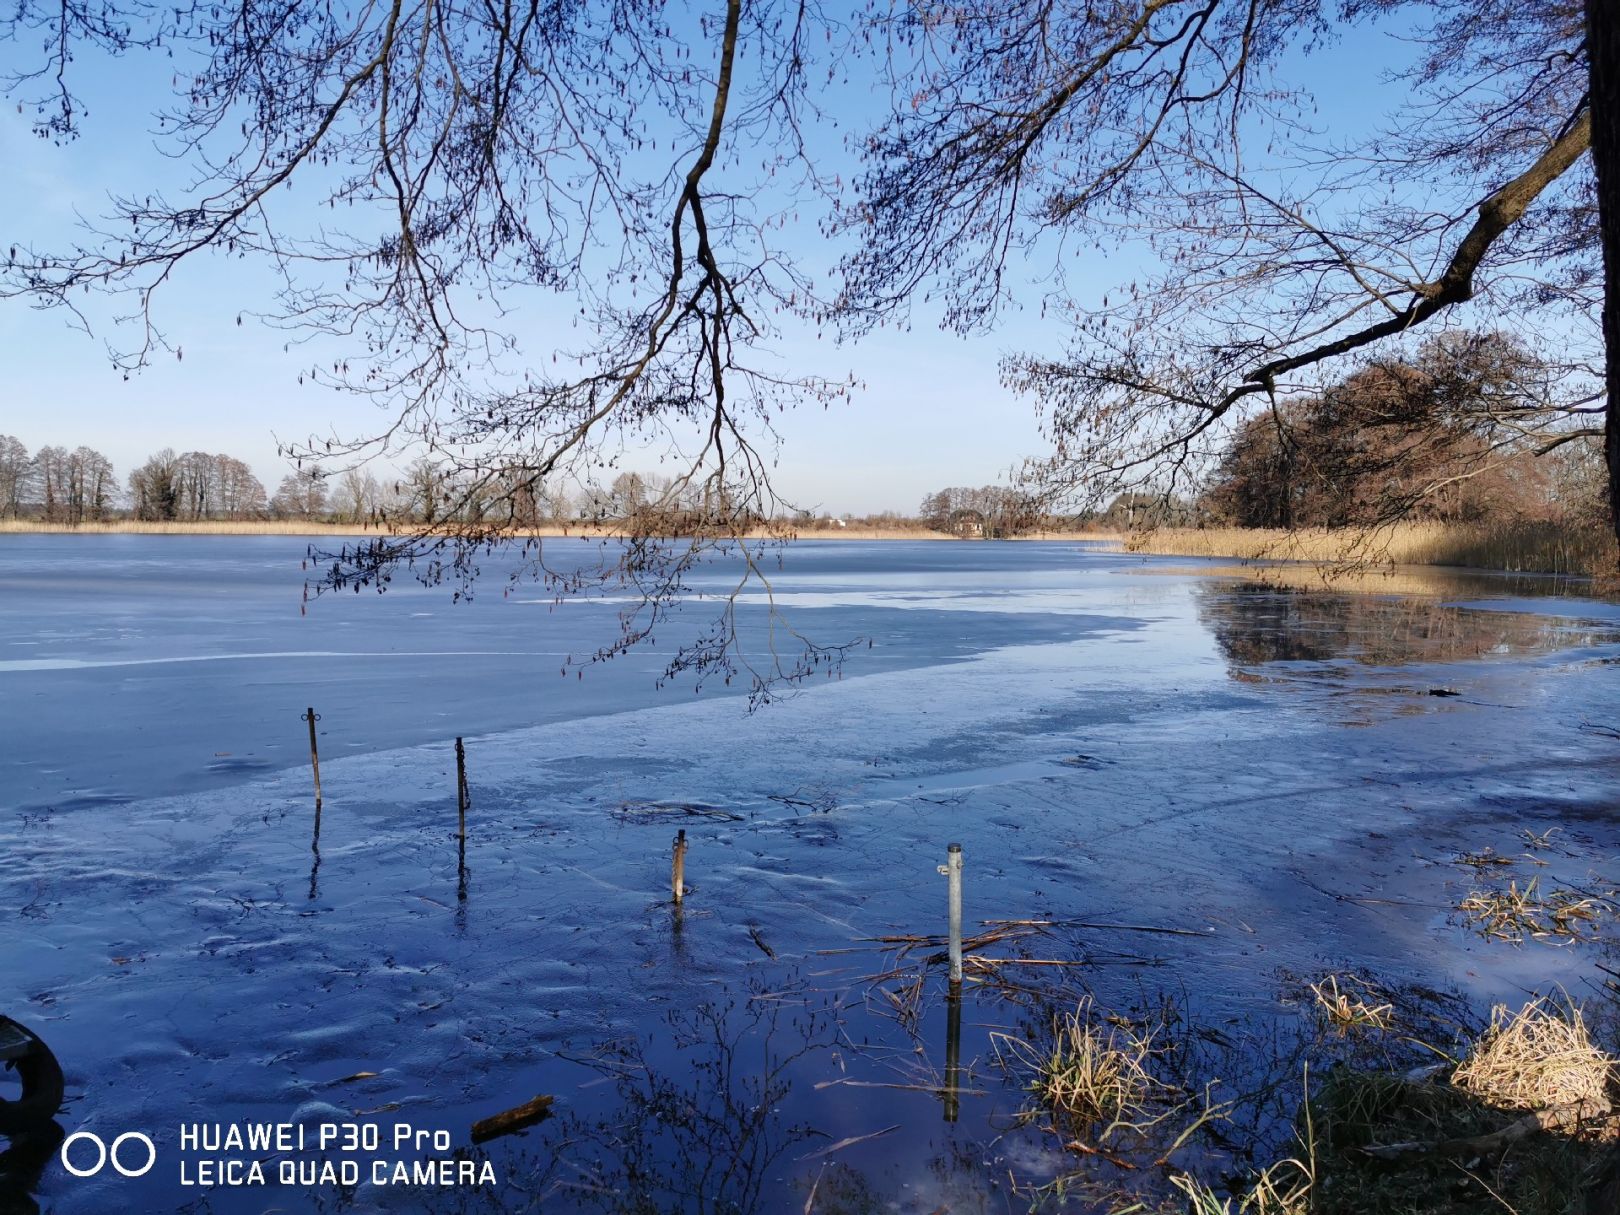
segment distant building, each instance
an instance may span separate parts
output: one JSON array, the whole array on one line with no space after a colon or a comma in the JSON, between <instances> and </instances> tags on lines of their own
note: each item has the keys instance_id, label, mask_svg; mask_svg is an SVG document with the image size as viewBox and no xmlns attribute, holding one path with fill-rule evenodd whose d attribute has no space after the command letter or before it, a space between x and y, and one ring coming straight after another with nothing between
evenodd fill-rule
<instances>
[{"instance_id":1,"label":"distant building","mask_svg":"<svg viewBox=\"0 0 1620 1215\"><path fill-rule=\"evenodd\" d=\"M984 538L986 532L986 523L984 515L976 509L964 508L952 512L948 518L948 531L959 538L970 539Z\"/></svg>"}]
</instances>

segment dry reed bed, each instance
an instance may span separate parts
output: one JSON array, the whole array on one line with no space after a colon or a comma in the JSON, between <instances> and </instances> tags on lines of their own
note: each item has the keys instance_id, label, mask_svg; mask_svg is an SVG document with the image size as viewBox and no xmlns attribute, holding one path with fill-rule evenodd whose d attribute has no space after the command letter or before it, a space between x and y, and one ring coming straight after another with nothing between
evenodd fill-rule
<instances>
[{"instance_id":1,"label":"dry reed bed","mask_svg":"<svg viewBox=\"0 0 1620 1215\"><path fill-rule=\"evenodd\" d=\"M1226 557L1248 560L1285 560L1336 563L1364 566L1419 565L1455 566L1516 572L1591 575L1613 572L1617 561L1615 540L1596 529L1588 531L1546 523L1502 524L1483 526L1430 523L1400 523L1365 529L1330 529L1164 528L1132 535L1124 544L1129 551L1169 555Z\"/></svg>"}]
</instances>

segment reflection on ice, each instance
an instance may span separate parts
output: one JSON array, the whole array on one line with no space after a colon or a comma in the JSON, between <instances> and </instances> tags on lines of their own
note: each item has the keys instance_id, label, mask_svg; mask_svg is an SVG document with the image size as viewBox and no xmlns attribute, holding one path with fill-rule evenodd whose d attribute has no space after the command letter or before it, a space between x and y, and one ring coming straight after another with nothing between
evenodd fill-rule
<instances>
[{"instance_id":1,"label":"reflection on ice","mask_svg":"<svg viewBox=\"0 0 1620 1215\"><path fill-rule=\"evenodd\" d=\"M1620 625L1585 623L1547 616L1480 610L1426 597L1380 596L1222 580L1203 585L1194 590L1199 616L1229 661L1240 666L1277 662L1330 662L1343 659L1378 667L1466 660L1494 656L1532 656L1620 641Z\"/></svg>"}]
</instances>

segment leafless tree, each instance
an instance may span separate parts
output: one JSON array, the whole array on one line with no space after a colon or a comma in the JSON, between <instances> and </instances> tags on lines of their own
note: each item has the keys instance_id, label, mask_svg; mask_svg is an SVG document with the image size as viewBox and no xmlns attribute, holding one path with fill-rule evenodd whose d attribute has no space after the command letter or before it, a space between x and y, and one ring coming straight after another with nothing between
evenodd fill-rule
<instances>
[{"instance_id":1,"label":"leafless tree","mask_svg":"<svg viewBox=\"0 0 1620 1215\"><path fill-rule=\"evenodd\" d=\"M179 518L181 498L181 473L180 458L168 447L150 456L148 460L130 474L128 481L131 498L131 507L136 518L145 521L167 521Z\"/></svg>"},{"instance_id":2,"label":"leafless tree","mask_svg":"<svg viewBox=\"0 0 1620 1215\"><path fill-rule=\"evenodd\" d=\"M1041 520L1035 504L1027 495L1015 489L1001 486L986 486L978 488L951 487L926 496L919 507L919 515L929 526L942 531L962 531L962 521L971 518L974 534L989 538L1000 538L1022 534L1039 526Z\"/></svg>"},{"instance_id":3,"label":"leafless tree","mask_svg":"<svg viewBox=\"0 0 1620 1215\"><path fill-rule=\"evenodd\" d=\"M628 471L619 474L612 483L610 491L615 517L632 520L646 507L648 500L648 489L646 480L640 473Z\"/></svg>"},{"instance_id":4,"label":"leafless tree","mask_svg":"<svg viewBox=\"0 0 1620 1215\"><path fill-rule=\"evenodd\" d=\"M199 59L179 69L176 105L158 120L174 154L199 172L198 185L181 197L135 188L118 201L110 222L72 249L10 251L4 290L76 312L85 288L127 292L140 340L115 360L128 371L177 348L157 323L156 298L180 265L210 251L267 258L286 283L272 322L338 336L349 344L309 376L378 398L393 420L381 434L290 444L289 455L340 471L370 456L431 459L448 499L421 511L424 527L352 546L324 565L329 587L378 581L403 562L429 581L468 576L480 547L506 539L521 511L498 508L508 491L526 503L540 482L582 481L622 450L660 445L679 460L681 482L702 485L741 522L773 515L770 417L785 404L847 392L848 383L784 376L754 353L771 339L778 313L810 315L820 308L813 282L783 257L771 236L803 192L822 188L801 141L809 45L828 26L814 6L731 0L679 15L650 0L558 7L402 0L347 9L256 0L231 8L93 0L57 5L20 0L0 22L22 45L45 48L9 80L45 137L72 139L84 116L73 91L76 49L119 54L184 46ZM674 602L671 593L713 542L634 535L617 563L588 577L623 577L646 593L610 653L643 639ZM505 310L524 304L573 316L580 350L520 350ZM670 665L728 675L737 670L733 600L721 621ZM813 648L751 668L756 686L808 670L822 654ZM534 547L531 572L566 590L579 571L552 572ZM748 579L761 570L751 549L741 549Z\"/></svg>"},{"instance_id":5,"label":"leafless tree","mask_svg":"<svg viewBox=\"0 0 1620 1215\"><path fill-rule=\"evenodd\" d=\"M1589 64L1589 101L1592 111L1592 149L1603 266L1602 327L1606 347L1605 384L1609 406L1604 446L1612 529L1620 537L1620 13L1603 0L1586 0L1586 47Z\"/></svg>"},{"instance_id":6,"label":"leafless tree","mask_svg":"<svg viewBox=\"0 0 1620 1215\"><path fill-rule=\"evenodd\" d=\"M216 457L205 452L193 451L182 454L178 460L177 484L178 502L178 517L187 520L201 520L210 518L216 509L218 490Z\"/></svg>"},{"instance_id":7,"label":"leafless tree","mask_svg":"<svg viewBox=\"0 0 1620 1215\"><path fill-rule=\"evenodd\" d=\"M269 505L272 515L278 518L300 520L317 519L325 514L328 494L325 475L317 468L312 466L296 471L285 476L272 496Z\"/></svg>"},{"instance_id":8,"label":"leafless tree","mask_svg":"<svg viewBox=\"0 0 1620 1215\"><path fill-rule=\"evenodd\" d=\"M217 508L219 517L229 520L248 520L262 517L267 509L266 492L264 487L245 462L230 456L221 454L214 457L217 486Z\"/></svg>"},{"instance_id":9,"label":"leafless tree","mask_svg":"<svg viewBox=\"0 0 1620 1215\"><path fill-rule=\"evenodd\" d=\"M69 453L66 448L56 445L48 445L38 450L33 459L33 482L38 492L41 517L48 522L64 522L67 517L67 503L69 488Z\"/></svg>"},{"instance_id":10,"label":"leafless tree","mask_svg":"<svg viewBox=\"0 0 1620 1215\"><path fill-rule=\"evenodd\" d=\"M1561 483L1552 464L1537 467L1537 456L1584 449L1557 432L1549 441L1540 431L1559 372L1545 368L1517 339L1502 334L1464 335L1445 332L1420 346L1416 360L1377 359L1320 392L1285 399L1237 428L1218 466L1206 500L1216 513L1244 526L1371 526L1400 518L1509 522L1546 514L1554 486Z\"/></svg>"},{"instance_id":11,"label":"leafless tree","mask_svg":"<svg viewBox=\"0 0 1620 1215\"><path fill-rule=\"evenodd\" d=\"M65 520L75 524L105 519L112 506L116 493L113 465L105 455L84 445L70 452L65 462L66 475Z\"/></svg>"},{"instance_id":12,"label":"leafless tree","mask_svg":"<svg viewBox=\"0 0 1620 1215\"><path fill-rule=\"evenodd\" d=\"M350 468L339 478L337 509L345 520L352 523L362 523L375 518L383 503L383 489L372 472L358 468Z\"/></svg>"},{"instance_id":13,"label":"leafless tree","mask_svg":"<svg viewBox=\"0 0 1620 1215\"><path fill-rule=\"evenodd\" d=\"M534 494L537 520L543 519L554 523L567 521L573 518L574 504L574 496L566 486L549 486L538 484L530 491Z\"/></svg>"},{"instance_id":14,"label":"leafless tree","mask_svg":"<svg viewBox=\"0 0 1620 1215\"><path fill-rule=\"evenodd\" d=\"M42 448L30 460L26 448L12 436L0 435L0 514L17 519L29 513L49 522L75 524L104 518L113 505L116 494L111 463L103 454L83 445L71 451L53 444Z\"/></svg>"},{"instance_id":15,"label":"leafless tree","mask_svg":"<svg viewBox=\"0 0 1620 1215\"><path fill-rule=\"evenodd\" d=\"M413 461L406 470L402 480L395 485L394 502L394 514L399 519L434 526L455 512L448 501L450 496L449 482L442 465L430 458L422 456Z\"/></svg>"},{"instance_id":16,"label":"leafless tree","mask_svg":"<svg viewBox=\"0 0 1620 1215\"><path fill-rule=\"evenodd\" d=\"M30 471L30 463L26 446L12 435L0 435L0 514L13 519L21 517Z\"/></svg>"},{"instance_id":17,"label":"leafless tree","mask_svg":"<svg viewBox=\"0 0 1620 1215\"><path fill-rule=\"evenodd\" d=\"M963 7L909 6L879 20L897 106L868 146L859 202L839 222L864 240L845 265L841 313L856 330L902 316L925 290L943 299L947 326L985 326L1013 300L1015 259L1054 269L1044 307L1068 311L1074 323L1070 350L1010 358L1004 377L1039 401L1054 453L1028 470L1043 490L1097 500L1126 489L1169 493L1198 479L1243 419L1354 370L1360 357L1395 358L1411 339L1448 327L1506 327L1544 334L1548 349L1572 350L1540 413L1517 418L1549 450L1603 430L1602 354L1593 326L1599 291L1588 52L1580 0L1432 0L1346 0L1335 9L1309 0L1010 0ZM1304 79L1286 74L1329 54L1346 23L1416 23L1419 54L1379 92L1399 106L1388 127L1364 139L1314 126ZM1111 290L1098 307L1075 303L1065 266L1088 251L1137 242L1162 269Z\"/></svg>"}]
</instances>

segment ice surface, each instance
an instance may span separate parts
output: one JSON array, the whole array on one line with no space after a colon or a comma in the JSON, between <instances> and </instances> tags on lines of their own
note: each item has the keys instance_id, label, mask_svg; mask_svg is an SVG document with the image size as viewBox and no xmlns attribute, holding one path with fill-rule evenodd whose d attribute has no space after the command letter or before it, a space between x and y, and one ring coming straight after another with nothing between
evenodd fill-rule
<instances>
[{"instance_id":1,"label":"ice surface","mask_svg":"<svg viewBox=\"0 0 1620 1215\"><path fill-rule=\"evenodd\" d=\"M7 737L0 890L19 913L0 937L9 1012L45 1035L69 1069L68 1129L146 1130L171 1157L181 1121L287 1119L308 1103L455 1128L546 1091L582 1117L610 1108L614 1089L580 1061L622 1035L651 1036L672 1069L679 1056L660 1017L711 1000L748 1003L746 981L837 995L842 1039L797 1063L788 1115L813 1122L830 1142L900 1123L903 1131L843 1155L886 1187L933 1195L940 1185L906 1163L984 1139L1020 1098L982 1072L958 1124L943 1126L933 1094L845 1086L899 1075L846 1045L863 1039L910 1059L908 1043L850 999L877 955L822 955L888 932L941 931L945 843L964 843L969 918L1056 918L1177 925L1198 937L1088 937L1099 995L1126 1000L1158 984L1197 991L1211 1015L1283 1015L1278 974L1341 964L1458 989L1480 1003L1571 972L1570 953L1502 948L1463 934L1448 913L1467 876L1444 858L1557 826L1573 856L1612 854L1619 750L1583 723L1617 721L1619 635L1600 604L1540 616L1512 583L1513 609L1247 585L1063 544L827 544L792 548L774 588L800 630L827 642L867 636L844 670L754 714L725 689L654 688L659 649L560 676L561 656L588 653L614 632L616 605L482 595L468 606L421 588L319 600L300 617L300 546L281 538L5 537L0 546L0 705ZM162 1169L138 1181L46 1175L40 1199L61 1213L169 1208L196 1197ZM466 899L458 898L452 737L467 736L471 788ZM302 711L319 710L325 807L315 837ZM687 831L692 892L678 921L667 904L671 835ZM787 1159L773 1172L764 1209L801 1209L808 1166ZM978 1059L1007 1009L969 999L966 1053ZM544 1138L491 1145L503 1177L538 1168ZM219 1190L212 1211L261 1211L275 1195ZM365 1190L357 1209L413 1209L401 1195Z\"/></svg>"}]
</instances>

